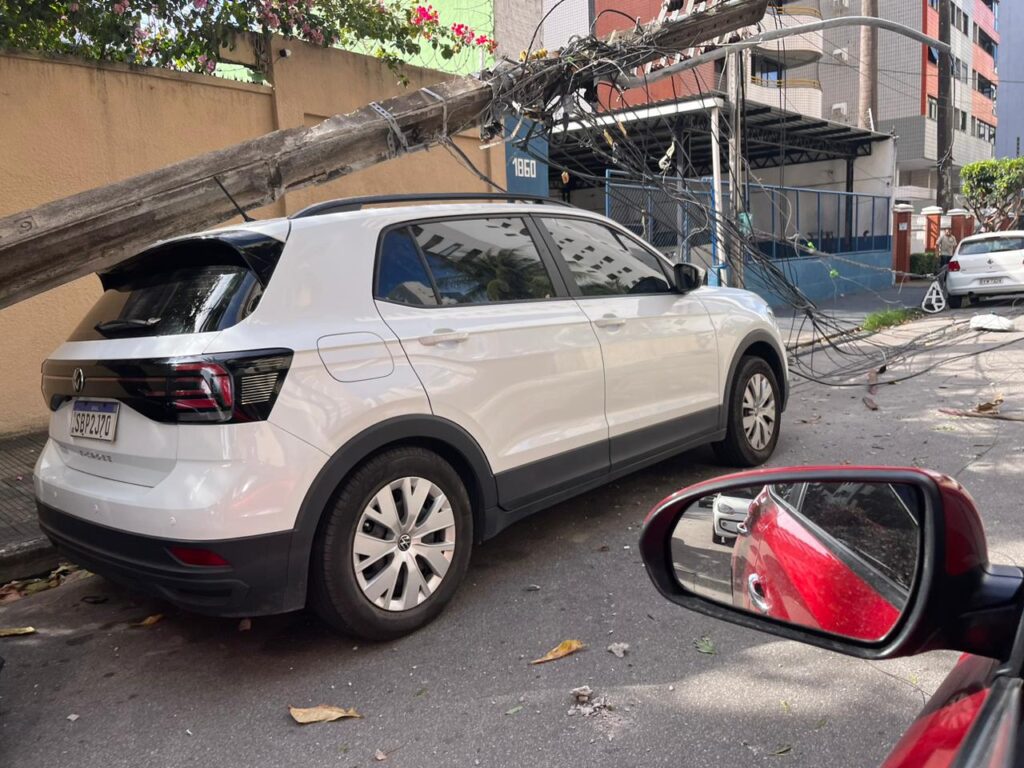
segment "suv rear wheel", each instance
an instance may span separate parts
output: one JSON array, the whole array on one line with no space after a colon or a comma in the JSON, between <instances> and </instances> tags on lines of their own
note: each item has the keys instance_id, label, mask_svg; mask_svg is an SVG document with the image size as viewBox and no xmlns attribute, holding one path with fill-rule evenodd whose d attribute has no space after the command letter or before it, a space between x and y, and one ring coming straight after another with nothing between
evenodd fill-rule
<instances>
[{"instance_id":1,"label":"suv rear wheel","mask_svg":"<svg viewBox=\"0 0 1024 768\"><path fill-rule=\"evenodd\" d=\"M771 366L761 357L748 356L740 360L727 406L728 410L727 438L713 446L717 458L724 464L739 467L752 467L765 463L774 451L779 437L780 407L780 394L777 379Z\"/></svg>"},{"instance_id":2,"label":"suv rear wheel","mask_svg":"<svg viewBox=\"0 0 1024 768\"><path fill-rule=\"evenodd\" d=\"M348 479L326 515L314 545L311 604L325 621L340 631L369 639L384 640L410 633L434 619L454 595L467 570L473 539L473 520L468 494L456 471L438 455L419 447L394 448L369 460Z\"/></svg>"}]
</instances>

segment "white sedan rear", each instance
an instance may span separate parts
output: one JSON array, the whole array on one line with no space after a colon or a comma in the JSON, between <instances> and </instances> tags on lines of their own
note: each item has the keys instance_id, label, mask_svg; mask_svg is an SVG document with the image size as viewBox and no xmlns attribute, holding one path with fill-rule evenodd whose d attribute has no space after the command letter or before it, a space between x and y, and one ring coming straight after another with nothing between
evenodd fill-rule
<instances>
[{"instance_id":1,"label":"white sedan rear","mask_svg":"<svg viewBox=\"0 0 1024 768\"><path fill-rule=\"evenodd\" d=\"M1018 293L1024 293L1024 231L1008 231L980 234L965 238L959 245L955 254L949 264L946 285L950 306L958 308L973 298Z\"/></svg>"}]
</instances>

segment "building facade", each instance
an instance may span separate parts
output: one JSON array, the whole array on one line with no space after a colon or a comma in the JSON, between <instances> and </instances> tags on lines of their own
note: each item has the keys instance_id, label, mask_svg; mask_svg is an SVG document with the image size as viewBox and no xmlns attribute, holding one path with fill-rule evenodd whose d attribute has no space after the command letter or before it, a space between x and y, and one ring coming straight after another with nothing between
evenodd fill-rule
<instances>
[{"instance_id":1,"label":"building facade","mask_svg":"<svg viewBox=\"0 0 1024 768\"><path fill-rule=\"evenodd\" d=\"M1024 2L1008 2L1000 10L1001 16L998 21L1002 42L999 61L1000 85L1000 109L1001 129L997 132L997 157L1015 157L1024 155Z\"/></svg>"}]
</instances>

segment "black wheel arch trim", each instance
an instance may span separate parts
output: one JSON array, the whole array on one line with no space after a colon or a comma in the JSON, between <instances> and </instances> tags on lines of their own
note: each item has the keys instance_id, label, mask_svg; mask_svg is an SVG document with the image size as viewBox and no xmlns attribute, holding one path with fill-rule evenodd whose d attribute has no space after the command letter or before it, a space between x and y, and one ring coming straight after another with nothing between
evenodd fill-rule
<instances>
[{"instance_id":1,"label":"black wheel arch trim","mask_svg":"<svg viewBox=\"0 0 1024 768\"><path fill-rule=\"evenodd\" d=\"M776 374L777 383L780 389L781 397L781 404L780 411L785 411L787 405L789 392L789 384L785 377L779 374L785 370L786 354L777 341L767 330L757 329L747 334L738 345L731 361L726 379L726 388L724 395L722 414L721 418L725 421L728 417L728 407L735 384L735 375L740 362L756 344L766 344L771 347L778 359L778 366L772 364L772 360L766 360Z\"/></svg>"},{"instance_id":2,"label":"black wheel arch trim","mask_svg":"<svg viewBox=\"0 0 1024 768\"><path fill-rule=\"evenodd\" d=\"M449 454L446 458L453 458L464 466L455 468L467 483L467 489L473 505L474 537L479 540L483 535L488 512L497 506L497 490L493 472L483 450L470 434L454 423L440 417L424 414L395 417L371 426L348 441L330 457L317 475L303 499L293 528L289 559L289 604L296 609L305 605L312 547L323 514L338 488L347 476L367 458L391 445L404 444L442 445ZM463 470L468 470L474 477L466 478Z\"/></svg>"}]
</instances>

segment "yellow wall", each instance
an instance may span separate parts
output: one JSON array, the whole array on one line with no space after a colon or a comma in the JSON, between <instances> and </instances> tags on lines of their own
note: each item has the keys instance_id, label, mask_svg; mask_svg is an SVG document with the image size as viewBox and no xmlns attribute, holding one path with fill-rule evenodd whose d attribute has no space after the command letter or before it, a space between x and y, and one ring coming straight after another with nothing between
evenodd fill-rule
<instances>
[{"instance_id":1,"label":"yellow wall","mask_svg":"<svg viewBox=\"0 0 1024 768\"><path fill-rule=\"evenodd\" d=\"M293 55L275 60L272 88L159 70L14 54L0 54L0 217L47 202L282 128L308 125L402 92L393 75L375 59L333 49L324 50L293 41L273 40L273 53L287 46ZM0 311L0 435L44 427L48 414L38 389L41 362L63 341L99 295L99 280L90 276ZM254 213L258 218L280 215L319 200L350 195L426 191L485 191L487 187L440 148L395 160L324 185L294 192L282 203ZM497 150L481 151L478 142L468 135L455 139L481 170L504 184L504 163ZM443 74L409 67L410 88L445 80Z\"/></svg>"}]
</instances>

